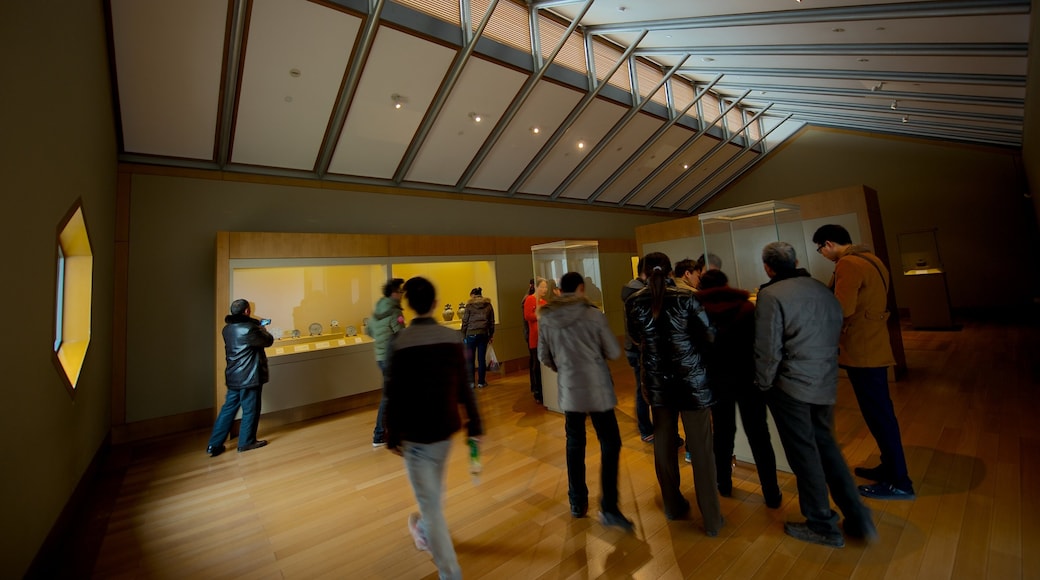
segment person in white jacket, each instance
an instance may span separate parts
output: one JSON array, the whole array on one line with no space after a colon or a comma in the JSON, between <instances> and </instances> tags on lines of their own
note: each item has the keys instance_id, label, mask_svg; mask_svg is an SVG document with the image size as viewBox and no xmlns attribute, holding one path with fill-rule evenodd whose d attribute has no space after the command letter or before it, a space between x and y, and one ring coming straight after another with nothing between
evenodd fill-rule
<instances>
[{"instance_id":1,"label":"person in white jacket","mask_svg":"<svg viewBox=\"0 0 1040 580\"><path fill-rule=\"evenodd\" d=\"M585 481L586 415L591 418L601 449L601 480L600 521L603 525L617 527L629 532L634 529L633 524L618 509L618 469L621 440L614 408L617 403L612 377L606 361L621 356L621 349L603 313L584 297L584 278L580 273L570 272L563 276L560 284L561 294L557 299L542 306L539 311L539 329L538 356L540 361L558 374L559 404L565 415L566 453L568 476L568 492L572 517L583 518L588 512L588 488Z\"/></svg>"}]
</instances>

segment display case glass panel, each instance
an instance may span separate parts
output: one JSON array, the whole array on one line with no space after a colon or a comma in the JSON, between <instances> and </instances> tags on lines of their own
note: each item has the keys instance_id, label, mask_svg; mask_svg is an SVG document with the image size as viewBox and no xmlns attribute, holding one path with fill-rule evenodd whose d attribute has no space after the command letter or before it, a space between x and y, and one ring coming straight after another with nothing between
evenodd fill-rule
<instances>
[{"instance_id":1,"label":"display case glass panel","mask_svg":"<svg viewBox=\"0 0 1040 580\"><path fill-rule=\"evenodd\" d=\"M496 269L494 261L484 260L464 260L448 262L418 262L396 263L391 265L392 276L406 280L416 276L421 276L429 280L435 286L438 304L435 316L442 324L456 328L461 328L461 315L460 308L469 300L471 290L478 287L482 288L482 296L491 301L492 307L498 309ZM407 308L407 297L404 298L406 321L410 321L415 312Z\"/></svg>"},{"instance_id":2,"label":"display case glass panel","mask_svg":"<svg viewBox=\"0 0 1040 580\"><path fill-rule=\"evenodd\" d=\"M788 242L794 247L800 266L809 269L800 210L797 205L773 201L770 201L699 214L704 252L708 256L715 255L721 260L721 271L726 273L732 286L755 292L760 285L768 281L762 265L762 249L766 244L777 241Z\"/></svg>"},{"instance_id":3,"label":"display case glass panel","mask_svg":"<svg viewBox=\"0 0 1040 580\"><path fill-rule=\"evenodd\" d=\"M254 317L271 319L269 330L276 340L274 345L267 350L270 357L371 342L363 326L387 281L387 264L346 264L274 265L286 261L266 260L249 263L232 264L231 281L232 298L242 297L250 301Z\"/></svg>"},{"instance_id":4,"label":"display case glass panel","mask_svg":"<svg viewBox=\"0 0 1040 580\"><path fill-rule=\"evenodd\" d=\"M534 276L551 280L558 286L563 275L572 271L580 273L585 279L585 292L586 298L603 310L602 283L598 247L598 241L565 240L561 241L531 246Z\"/></svg>"},{"instance_id":5,"label":"display case glass panel","mask_svg":"<svg viewBox=\"0 0 1040 580\"><path fill-rule=\"evenodd\" d=\"M898 240L901 258L903 275L914 275L935 274L944 272L938 248L937 235L936 229L917 231L898 234Z\"/></svg>"}]
</instances>

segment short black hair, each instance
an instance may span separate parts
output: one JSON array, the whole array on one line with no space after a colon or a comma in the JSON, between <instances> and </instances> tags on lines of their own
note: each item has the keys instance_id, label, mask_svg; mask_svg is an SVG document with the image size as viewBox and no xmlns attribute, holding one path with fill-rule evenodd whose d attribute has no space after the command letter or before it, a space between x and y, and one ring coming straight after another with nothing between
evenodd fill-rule
<instances>
[{"instance_id":1,"label":"short black hair","mask_svg":"<svg viewBox=\"0 0 1040 580\"><path fill-rule=\"evenodd\" d=\"M470 295L473 296L481 296L482 298L482 287L475 287L470 291Z\"/></svg>"},{"instance_id":2,"label":"short black hair","mask_svg":"<svg viewBox=\"0 0 1040 580\"><path fill-rule=\"evenodd\" d=\"M384 297L390 297L391 294L395 292L400 292L401 288L404 283L404 280L400 278L392 278L385 284L382 290Z\"/></svg>"},{"instance_id":3,"label":"short black hair","mask_svg":"<svg viewBox=\"0 0 1040 580\"><path fill-rule=\"evenodd\" d=\"M249 307L249 302L244 299L236 299L231 303L230 308L230 313L233 315L240 315L244 314Z\"/></svg>"},{"instance_id":4,"label":"short black hair","mask_svg":"<svg viewBox=\"0 0 1040 580\"><path fill-rule=\"evenodd\" d=\"M728 283L728 277L721 270L715 269L711 269L700 275L698 288L702 290L713 288L726 286Z\"/></svg>"},{"instance_id":5,"label":"short black hair","mask_svg":"<svg viewBox=\"0 0 1040 580\"><path fill-rule=\"evenodd\" d=\"M431 310L436 297L435 289L432 283L428 280L422 277L417 276L410 279L404 283L404 291L409 307L420 315L427 315Z\"/></svg>"},{"instance_id":6,"label":"short black hair","mask_svg":"<svg viewBox=\"0 0 1040 580\"><path fill-rule=\"evenodd\" d=\"M566 293L573 293L577 291L578 287L584 284L584 278L580 273L574 272L568 272L561 278L560 287L561 292Z\"/></svg>"},{"instance_id":7,"label":"short black hair","mask_svg":"<svg viewBox=\"0 0 1040 580\"><path fill-rule=\"evenodd\" d=\"M695 261L689 258L686 258L675 263L673 273L675 278L680 278L688 272L694 272L699 270L695 265Z\"/></svg>"},{"instance_id":8,"label":"short black hair","mask_svg":"<svg viewBox=\"0 0 1040 580\"><path fill-rule=\"evenodd\" d=\"M823 246L829 241L839 245L848 245L852 243L850 234L843 226L835 224L827 224L817 229L812 237L812 241L819 246Z\"/></svg>"}]
</instances>

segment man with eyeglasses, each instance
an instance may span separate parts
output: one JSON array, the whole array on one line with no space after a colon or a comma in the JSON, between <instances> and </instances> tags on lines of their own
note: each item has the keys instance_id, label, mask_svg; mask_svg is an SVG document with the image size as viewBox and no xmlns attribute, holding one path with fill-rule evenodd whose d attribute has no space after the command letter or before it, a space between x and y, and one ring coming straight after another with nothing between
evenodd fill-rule
<instances>
[{"instance_id":1,"label":"man with eyeglasses","mask_svg":"<svg viewBox=\"0 0 1040 580\"><path fill-rule=\"evenodd\" d=\"M916 496L909 476L899 428L888 388L887 367L895 364L887 326L888 317L887 300L890 278L889 272L879 258L866 248L852 244L849 232L843 226L830 224L820 227L814 234L812 240L817 246L818 253L836 264L830 286L842 307L844 323L839 342L839 365L846 370L859 404L864 419L880 450L881 464L874 468L856 467L854 474L877 483L859 486L859 493L866 497L887 500L912 500Z\"/></svg>"}]
</instances>

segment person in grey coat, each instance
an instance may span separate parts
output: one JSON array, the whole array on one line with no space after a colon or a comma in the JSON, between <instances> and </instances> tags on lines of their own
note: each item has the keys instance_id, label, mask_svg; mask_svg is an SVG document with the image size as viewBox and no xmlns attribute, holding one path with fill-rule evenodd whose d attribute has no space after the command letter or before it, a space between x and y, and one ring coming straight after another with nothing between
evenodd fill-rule
<instances>
[{"instance_id":1,"label":"person in grey coat","mask_svg":"<svg viewBox=\"0 0 1040 580\"><path fill-rule=\"evenodd\" d=\"M755 381L764 392L789 463L796 477L800 508L806 522L785 522L784 532L799 540L839 548L846 544L838 526L838 514L831 508L827 488L845 518L843 525L846 535L873 541L878 536L870 511L861 501L851 473L833 434L838 372L838 341L843 322L841 305L827 287L798 267L794 248L786 242L773 242L764 247L762 257L765 271L771 280L759 289L755 314Z\"/></svg>"},{"instance_id":2,"label":"person in grey coat","mask_svg":"<svg viewBox=\"0 0 1040 580\"><path fill-rule=\"evenodd\" d=\"M601 524L631 531L634 525L618 509L618 470L621 440L614 408L617 403L612 377L606 361L621 356L621 349L602 312L584 297L584 279L580 273L570 272L561 277L561 297L540 307L538 354L540 362L558 374L559 404L565 415L566 455L568 478L568 493L572 517L583 518L588 512L588 489L585 479L586 415L591 418L601 449Z\"/></svg>"}]
</instances>

